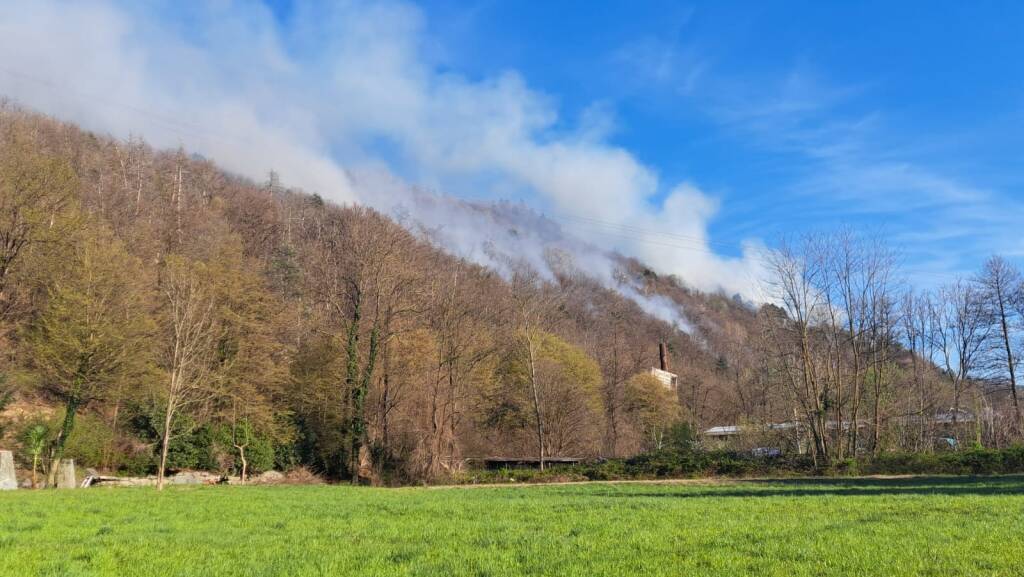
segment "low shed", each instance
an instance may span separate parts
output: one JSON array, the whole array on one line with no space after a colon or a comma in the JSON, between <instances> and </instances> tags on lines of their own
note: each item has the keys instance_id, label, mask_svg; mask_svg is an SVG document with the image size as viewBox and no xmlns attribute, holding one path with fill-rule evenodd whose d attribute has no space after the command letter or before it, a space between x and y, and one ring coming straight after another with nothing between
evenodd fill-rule
<instances>
[{"instance_id":1,"label":"low shed","mask_svg":"<svg viewBox=\"0 0 1024 577\"><path fill-rule=\"evenodd\" d=\"M479 459L471 459L470 462L475 462L483 466L483 468L490 470L511 469L533 469L541 467L539 458L533 457L488 457ZM545 457L544 462L546 466L572 466L582 462L585 459L573 457Z\"/></svg>"}]
</instances>

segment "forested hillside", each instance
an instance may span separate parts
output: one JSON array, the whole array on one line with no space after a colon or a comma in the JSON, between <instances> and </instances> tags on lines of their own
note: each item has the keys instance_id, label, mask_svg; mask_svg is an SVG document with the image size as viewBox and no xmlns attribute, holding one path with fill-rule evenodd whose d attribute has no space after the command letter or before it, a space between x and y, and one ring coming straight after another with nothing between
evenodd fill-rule
<instances>
[{"instance_id":1,"label":"forested hillside","mask_svg":"<svg viewBox=\"0 0 1024 577\"><path fill-rule=\"evenodd\" d=\"M956 285L942 301L900 293L888 252L841 235L775 253L770 263L775 305L757 306L725 295L700 293L624 257L621 269L648 295L662 295L692 323L686 332L644 313L635 302L562 262L552 280L513 260L502 274L458 258L431 242L430 232L361 206L335 206L320 195L289 189L270 173L263 184L237 178L185 150L154 151L141 140L119 141L8 105L0 110L0 397L0 444L19 447L19 458L47 463L66 455L101 469L137 473L189 468L254 471L303 465L329 477L396 481L443 479L470 457L624 457L658 447L667 429L684 422L692 431L729 423L757 427L794 420L807 426L808 449L823 459L891 448L932 450L935 414L954 407L972 411L971 438L986 444L1002 444L1017 431L1000 366L1013 366L1015 349L1008 344L1009 364L1000 365L989 344L998 331L974 284ZM658 342L666 343L680 386L675 394L646 373L658 364Z\"/></svg>"}]
</instances>

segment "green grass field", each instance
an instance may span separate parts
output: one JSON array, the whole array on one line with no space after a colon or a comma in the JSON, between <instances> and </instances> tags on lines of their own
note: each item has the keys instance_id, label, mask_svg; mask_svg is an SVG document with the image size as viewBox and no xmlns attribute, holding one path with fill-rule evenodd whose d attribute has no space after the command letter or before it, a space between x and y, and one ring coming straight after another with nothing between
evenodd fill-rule
<instances>
[{"instance_id":1,"label":"green grass field","mask_svg":"<svg viewBox=\"0 0 1024 577\"><path fill-rule=\"evenodd\" d=\"M774 481L715 484L598 484L524 487L371 489L340 486L296 487L175 487L159 495L151 489L96 489L60 492L17 491L0 494L0 574L21 577L36 575L169 576L363 576L664 575L697 576L779 575L879 576L886 575L1024 575L1024 476L981 479L945 478Z\"/></svg>"}]
</instances>

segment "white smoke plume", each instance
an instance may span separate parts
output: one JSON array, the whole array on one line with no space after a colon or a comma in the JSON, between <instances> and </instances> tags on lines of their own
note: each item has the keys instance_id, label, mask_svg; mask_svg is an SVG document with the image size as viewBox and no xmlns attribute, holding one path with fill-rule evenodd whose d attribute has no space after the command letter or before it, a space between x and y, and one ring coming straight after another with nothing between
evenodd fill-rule
<instances>
[{"instance_id":1,"label":"white smoke plume","mask_svg":"<svg viewBox=\"0 0 1024 577\"><path fill-rule=\"evenodd\" d=\"M565 233L559 224L520 204L502 203L479 204L411 188L388 173L359 174L353 179L356 190L375 190L377 204L401 220L410 220L434 242L445 247L454 254L493 269L506 278L511 277L513 264L525 263L547 280L554 280L557 273L581 272L605 287L616 291L633 301L648 314L686 333L692 332L692 326L677 304L661 295L647 293L626 273L619 255Z\"/></svg>"},{"instance_id":2,"label":"white smoke plume","mask_svg":"<svg viewBox=\"0 0 1024 577\"><path fill-rule=\"evenodd\" d=\"M618 277L612 252L633 256L702 290L724 290L754 299L761 265L752 242L738 259L717 256L708 243L707 224L718 209L715 201L690 183L662 186L654 169L607 141L600 114L592 114L580 125L566 130L550 97L532 89L515 70L474 81L449 70L420 10L408 3L354 1L300 4L284 23L261 4L244 0L203 3L143 3L94 0L81 2L0 0L0 93L30 107L121 138L137 134L158 147L185 146L238 173L261 181L273 168L286 184L317 192L333 201L366 203L392 214L397 210L439 232L438 238L456 253L489 264L488 247L520 256L540 266L551 247L569 253L576 267L641 304L650 313L684 328L688 325L675 305L647 296ZM480 202L516 197L539 212L561 215L565 220L524 219L512 234L495 225L493 214L439 194L415 194L405 182Z\"/></svg>"}]
</instances>

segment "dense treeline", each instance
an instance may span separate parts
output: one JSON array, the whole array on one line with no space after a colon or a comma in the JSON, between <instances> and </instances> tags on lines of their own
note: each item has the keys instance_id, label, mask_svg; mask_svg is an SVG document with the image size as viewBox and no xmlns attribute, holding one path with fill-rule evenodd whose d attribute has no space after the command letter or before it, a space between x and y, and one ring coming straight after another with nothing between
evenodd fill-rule
<instances>
[{"instance_id":1,"label":"dense treeline","mask_svg":"<svg viewBox=\"0 0 1024 577\"><path fill-rule=\"evenodd\" d=\"M364 207L331 205L320 197L282 188L274 175L263 185L227 175L208 162L182 151L153 151L140 141L118 142L7 105L0 114L0 200L4 205L2 275L3 376L8 434L33 455L29 434L36 434L40 466L72 454L86 465L138 473L197 467L241 472L302 465L335 478L429 479L446 475L468 456L514 455L591 457L632 453L647 448L675 415L674 402L649 379L635 378L653 364L659 340L667 342L680 356L701 357L691 338L643 314L633 303L571 271L551 284L517 262L509 279L435 249L424 233L405 229L383 215Z\"/></svg>"},{"instance_id":2,"label":"dense treeline","mask_svg":"<svg viewBox=\"0 0 1024 577\"><path fill-rule=\"evenodd\" d=\"M666 431L682 421L693 431L720 424L743 425L733 445L776 446L791 441L815 460L837 461L856 454L892 450L933 451L938 437L999 447L1020 434L1015 371L1020 341L1020 279L1005 261L992 260L984 275L929 296L901 290L891 253L848 234L811 238L796 248L783 247L768 259L775 304L758 307L724 295L702 294L623 258L623 274L680 306L694 325L692 336L644 314L633 302L589 279L562 259L556 279L544 279L524 264L511 261L507 278L446 253L431 242L430 232L404 226L366 207L333 205L317 195L284 188L273 174L262 185L232 176L183 150L155 151L139 140L117 141L6 104L0 110L0 410L0 444L17 445L23 465L50 472L64 455L101 469L140 474L195 467L244 475L265 469L304 466L332 478L392 482L447 478L472 456L622 458L663 447ZM667 343L680 386L674 394L646 372L657 363L657 343Z\"/></svg>"}]
</instances>

